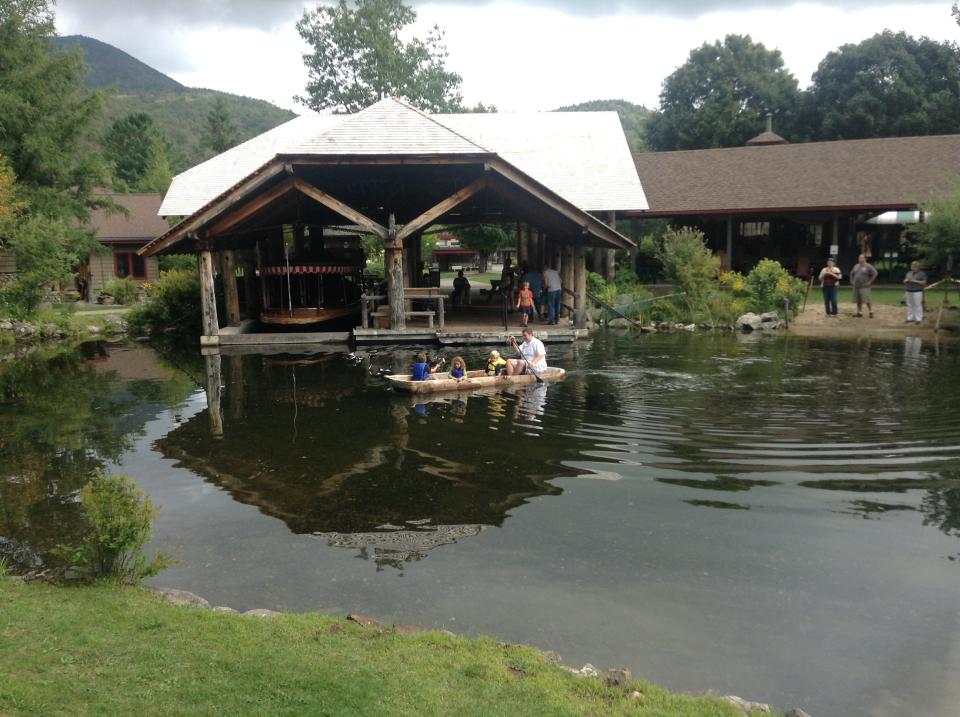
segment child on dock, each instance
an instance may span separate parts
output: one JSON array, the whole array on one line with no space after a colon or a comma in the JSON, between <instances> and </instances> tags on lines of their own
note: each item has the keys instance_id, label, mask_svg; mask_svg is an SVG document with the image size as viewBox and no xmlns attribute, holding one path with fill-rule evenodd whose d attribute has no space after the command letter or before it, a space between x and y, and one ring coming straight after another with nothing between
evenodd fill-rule
<instances>
[{"instance_id":1,"label":"child on dock","mask_svg":"<svg viewBox=\"0 0 960 717\"><path fill-rule=\"evenodd\" d=\"M518 298L516 307L520 312L522 316L522 326L525 327L528 325L528 321L533 318L535 309L535 304L533 292L531 291L529 282L523 282L522 287L518 293Z\"/></svg>"},{"instance_id":2,"label":"child on dock","mask_svg":"<svg viewBox=\"0 0 960 717\"><path fill-rule=\"evenodd\" d=\"M451 378L455 379L459 382L465 380L467 371L464 360L461 356L457 356L452 360L450 374Z\"/></svg>"},{"instance_id":3,"label":"child on dock","mask_svg":"<svg viewBox=\"0 0 960 717\"><path fill-rule=\"evenodd\" d=\"M436 364L431 367L428 362L426 354L421 352L417 354L411 372L413 381L421 381L433 378L432 376L445 361L442 357Z\"/></svg>"},{"instance_id":4,"label":"child on dock","mask_svg":"<svg viewBox=\"0 0 960 717\"><path fill-rule=\"evenodd\" d=\"M497 350L492 350L489 356L485 372L487 376L501 376L505 370L506 362Z\"/></svg>"}]
</instances>

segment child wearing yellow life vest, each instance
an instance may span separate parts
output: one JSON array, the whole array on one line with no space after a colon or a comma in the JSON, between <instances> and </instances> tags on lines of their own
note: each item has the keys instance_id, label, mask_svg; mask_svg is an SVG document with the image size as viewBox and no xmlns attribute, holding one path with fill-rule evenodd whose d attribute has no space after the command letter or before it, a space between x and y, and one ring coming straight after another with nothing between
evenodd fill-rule
<instances>
[{"instance_id":1,"label":"child wearing yellow life vest","mask_svg":"<svg viewBox=\"0 0 960 717\"><path fill-rule=\"evenodd\" d=\"M502 358L497 350L494 350L490 352L485 372L487 376L500 376L504 370L507 362Z\"/></svg>"}]
</instances>

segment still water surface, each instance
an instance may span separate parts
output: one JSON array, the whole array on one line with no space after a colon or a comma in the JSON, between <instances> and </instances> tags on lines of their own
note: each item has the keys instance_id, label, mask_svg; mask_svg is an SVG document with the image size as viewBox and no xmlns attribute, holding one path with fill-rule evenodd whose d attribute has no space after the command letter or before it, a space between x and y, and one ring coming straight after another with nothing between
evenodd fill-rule
<instances>
[{"instance_id":1,"label":"still water surface","mask_svg":"<svg viewBox=\"0 0 960 717\"><path fill-rule=\"evenodd\" d=\"M420 403L389 391L377 372L405 367L412 350L223 358L221 417L208 407L203 358L136 347L89 347L0 366L0 549L22 570L50 561L49 550L77 532L76 492L92 467L128 473L162 506L154 545L178 550L182 562L155 580L234 607L361 612L394 621L497 636L558 651L569 664L621 665L677 690L731 692L818 715L954 715L960 700L960 387L960 346L940 341L834 342L784 337L602 335L570 348L550 347L550 360L570 371L565 383ZM479 364L483 352L466 350L468 365Z\"/></svg>"}]
</instances>

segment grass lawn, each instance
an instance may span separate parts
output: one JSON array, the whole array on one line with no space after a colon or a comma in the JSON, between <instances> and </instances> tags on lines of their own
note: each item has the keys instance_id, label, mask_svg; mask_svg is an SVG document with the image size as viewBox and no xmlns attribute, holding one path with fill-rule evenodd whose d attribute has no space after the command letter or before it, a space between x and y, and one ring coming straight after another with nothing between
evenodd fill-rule
<instances>
[{"instance_id":1,"label":"grass lawn","mask_svg":"<svg viewBox=\"0 0 960 717\"><path fill-rule=\"evenodd\" d=\"M170 605L149 591L106 584L66 589L0 577L0 715L493 715L644 715L650 717L736 717L738 710L713 698L678 696L639 680L626 690L606 687L600 679L575 677L530 648L502 645L491 639L467 639L430 631L405 637L391 631L380 633L320 614L287 614L274 618L256 618ZM642 701L629 698L635 688L646 696Z\"/></svg>"},{"instance_id":2,"label":"grass lawn","mask_svg":"<svg viewBox=\"0 0 960 717\"><path fill-rule=\"evenodd\" d=\"M472 285L477 284L489 289L489 281L492 279L501 279L501 273L497 272L475 273L465 272L465 276ZM441 272L441 280L446 279L452 279L456 277L457 272Z\"/></svg>"},{"instance_id":3,"label":"grass lawn","mask_svg":"<svg viewBox=\"0 0 960 717\"><path fill-rule=\"evenodd\" d=\"M899 306L904 297L904 289L891 287L874 287L871 291L871 297L874 303L886 305ZM838 303L849 303L853 301L853 293L851 287L841 287L838 292ZM811 289L809 301L816 299L822 301L822 293L816 285Z\"/></svg>"}]
</instances>

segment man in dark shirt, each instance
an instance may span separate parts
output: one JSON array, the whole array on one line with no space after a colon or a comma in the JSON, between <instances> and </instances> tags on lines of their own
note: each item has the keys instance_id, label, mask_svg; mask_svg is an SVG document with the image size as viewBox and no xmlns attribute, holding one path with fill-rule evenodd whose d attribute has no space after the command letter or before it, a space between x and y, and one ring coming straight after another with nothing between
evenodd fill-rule
<instances>
[{"instance_id":1,"label":"man in dark shirt","mask_svg":"<svg viewBox=\"0 0 960 717\"><path fill-rule=\"evenodd\" d=\"M904 281L906 295L907 317L905 323L911 323L922 324L923 318L923 291L928 282L926 273L920 269L919 261L912 261L911 269L906 275Z\"/></svg>"}]
</instances>

